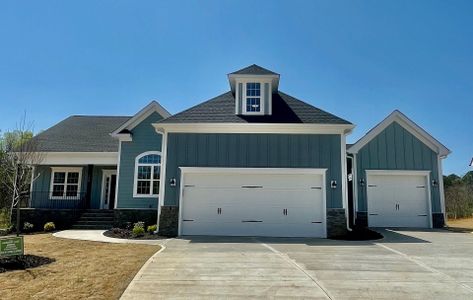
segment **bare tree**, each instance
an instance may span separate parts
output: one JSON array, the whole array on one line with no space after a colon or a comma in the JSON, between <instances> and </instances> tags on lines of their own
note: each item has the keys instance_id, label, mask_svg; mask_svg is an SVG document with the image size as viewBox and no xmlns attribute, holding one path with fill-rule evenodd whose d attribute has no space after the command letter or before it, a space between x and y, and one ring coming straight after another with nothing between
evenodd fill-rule
<instances>
[{"instance_id":1,"label":"bare tree","mask_svg":"<svg viewBox=\"0 0 473 300\"><path fill-rule=\"evenodd\" d=\"M19 233L20 225L20 204L22 200L27 199L30 189L30 185L37 177L33 177L33 166L38 164L42 161L43 155L38 151L38 143L32 137L32 123L26 123L26 112L14 131L4 135L0 145L2 154L0 160L3 175L0 179L0 183L5 193L6 203L8 208L9 218L11 222L14 207L17 207L17 225L16 223L17 234Z\"/></svg>"}]
</instances>

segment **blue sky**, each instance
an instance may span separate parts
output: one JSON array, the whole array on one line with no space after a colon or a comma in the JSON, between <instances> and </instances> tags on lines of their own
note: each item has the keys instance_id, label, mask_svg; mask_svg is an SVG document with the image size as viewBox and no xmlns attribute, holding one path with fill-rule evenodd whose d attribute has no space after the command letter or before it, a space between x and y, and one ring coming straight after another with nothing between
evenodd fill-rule
<instances>
[{"instance_id":1,"label":"blue sky","mask_svg":"<svg viewBox=\"0 0 473 300\"><path fill-rule=\"evenodd\" d=\"M395 109L399 109L451 149L453 153L444 163L444 173L465 173L473 153L472 119L473 115L473 1L190 1L4 1L0 2L0 129L13 129L25 110L38 132L73 114L102 115L131 115L155 98L171 112L175 113L228 90L227 73L255 63L281 74L281 90L353 122L358 126L348 140L353 142Z\"/></svg>"}]
</instances>

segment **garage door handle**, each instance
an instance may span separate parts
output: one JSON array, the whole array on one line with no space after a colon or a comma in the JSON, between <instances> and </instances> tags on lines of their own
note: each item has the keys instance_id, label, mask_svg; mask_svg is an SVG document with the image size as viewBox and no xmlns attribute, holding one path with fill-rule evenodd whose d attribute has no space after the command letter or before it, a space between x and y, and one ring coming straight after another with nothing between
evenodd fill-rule
<instances>
[{"instance_id":1,"label":"garage door handle","mask_svg":"<svg viewBox=\"0 0 473 300\"><path fill-rule=\"evenodd\" d=\"M425 186L423 185L421 186L416 186L416 188L425 188Z\"/></svg>"},{"instance_id":2,"label":"garage door handle","mask_svg":"<svg viewBox=\"0 0 473 300\"><path fill-rule=\"evenodd\" d=\"M253 185L245 185L240 187L243 188L254 189L257 188L263 188L263 186Z\"/></svg>"},{"instance_id":3,"label":"garage door handle","mask_svg":"<svg viewBox=\"0 0 473 300\"><path fill-rule=\"evenodd\" d=\"M377 187L377 185L371 184L369 184L368 187Z\"/></svg>"},{"instance_id":4,"label":"garage door handle","mask_svg":"<svg viewBox=\"0 0 473 300\"><path fill-rule=\"evenodd\" d=\"M184 222L188 222L195 221L193 219L183 219Z\"/></svg>"},{"instance_id":5,"label":"garage door handle","mask_svg":"<svg viewBox=\"0 0 473 300\"><path fill-rule=\"evenodd\" d=\"M315 187L311 187L311 189L316 189L320 190L323 188L319 186L313 186Z\"/></svg>"},{"instance_id":6,"label":"garage door handle","mask_svg":"<svg viewBox=\"0 0 473 300\"><path fill-rule=\"evenodd\" d=\"M245 223L249 223L247 222L252 223L259 223L264 221L258 220L243 220L240 222Z\"/></svg>"},{"instance_id":7,"label":"garage door handle","mask_svg":"<svg viewBox=\"0 0 473 300\"><path fill-rule=\"evenodd\" d=\"M315 223L320 224L323 222L321 221L314 221L310 223Z\"/></svg>"},{"instance_id":8,"label":"garage door handle","mask_svg":"<svg viewBox=\"0 0 473 300\"><path fill-rule=\"evenodd\" d=\"M427 214L420 214L417 216L427 216Z\"/></svg>"},{"instance_id":9,"label":"garage door handle","mask_svg":"<svg viewBox=\"0 0 473 300\"><path fill-rule=\"evenodd\" d=\"M379 215L376 213L371 213L368 215Z\"/></svg>"}]
</instances>

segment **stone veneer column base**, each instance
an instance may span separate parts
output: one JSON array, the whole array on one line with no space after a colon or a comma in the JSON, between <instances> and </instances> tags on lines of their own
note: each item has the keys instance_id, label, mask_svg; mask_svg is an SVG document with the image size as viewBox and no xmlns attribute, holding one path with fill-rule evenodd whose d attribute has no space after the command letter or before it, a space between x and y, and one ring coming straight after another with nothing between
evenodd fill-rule
<instances>
[{"instance_id":1,"label":"stone veneer column base","mask_svg":"<svg viewBox=\"0 0 473 300\"><path fill-rule=\"evenodd\" d=\"M347 220L346 216L345 209L341 208L328 208L327 211L327 236L328 238L332 237L341 236L347 233Z\"/></svg>"},{"instance_id":2,"label":"stone veneer column base","mask_svg":"<svg viewBox=\"0 0 473 300\"><path fill-rule=\"evenodd\" d=\"M159 234L163 236L172 237L174 237L178 235L178 225L179 211L179 207L177 206L161 206L161 211L159 229Z\"/></svg>"},{"instance_id":3,"label":"stone veneer column base","mask_svg":"<svg viewBox=\"0 0 473 300\"><path fill-rule=\"evenodd\" d=\"M442 213L432 213L432 222L433 228L443 228L445 225L445 221L444 214Z\"/></svg>"}]
</instances>

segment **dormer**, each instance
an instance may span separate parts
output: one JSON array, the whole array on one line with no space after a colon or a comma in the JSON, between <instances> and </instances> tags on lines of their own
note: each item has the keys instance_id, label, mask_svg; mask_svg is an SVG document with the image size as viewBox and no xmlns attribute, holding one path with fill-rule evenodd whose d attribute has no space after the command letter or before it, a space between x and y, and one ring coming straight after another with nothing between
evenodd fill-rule
<instances>
[{"instance_id":1,"label":"dormer","mask_svg":"<svg viewBox=\"0 0 473 300\"><path fill-rule=\"evenodd\" d=\"M238 115L254 115L259 116L272 114L272 95L278 91L278 88L280 75L254 64L247 67L227 75L230 83L232 93L235 95L235 113Z\"/></svg>"}]
</instances>

